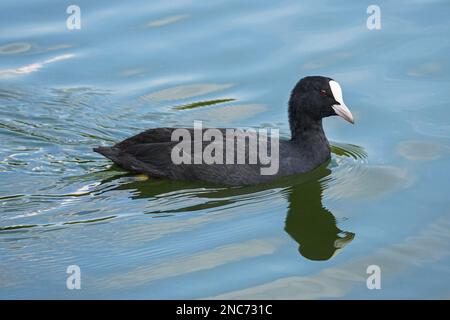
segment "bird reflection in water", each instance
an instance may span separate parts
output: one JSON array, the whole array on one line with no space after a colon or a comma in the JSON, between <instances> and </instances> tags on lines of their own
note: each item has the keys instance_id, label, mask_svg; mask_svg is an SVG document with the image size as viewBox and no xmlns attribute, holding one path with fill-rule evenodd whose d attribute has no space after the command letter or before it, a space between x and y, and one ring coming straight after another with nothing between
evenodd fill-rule
<instances>
[{"instance_id":1,"label":"bird reflection in water","mask_svg":"<svg viewBox=\"0 0 450 320\"><path fill-rule=\"evenodd\" d=\"M312 260L327 260L334 256L340 249L353 240L354 233L340 230L336 224L336 220L332 213L322 205L322 186L319 180L313 180L311 181L290 187L289 196L288 194L289 207L286 218L285 230L299 245L299 253L306 258Z\"/></svg>"},{"instance_id":2,"label":"bird reflection in water","mask_svg":"<svg viewBox=\"0 0 450 320\"><path fill-rule=\"evenodd\" d=\"M219 207L240 201L240 196L247 195L275 188L281 188L288 201L288 209L285 221L285 231L299 244L299 253L308 260L321 261L330 259L341 249L353 240L354 233L340 230L336 225L337 221L331 212L322 205L322 198L324 185L322 181L331 173L326 164L311 173L282 179L275 183L264 185L228 188L215 186L210 189L203 184L192 182L151 179L146 181L135 181L118 185L114 190L133 190L132 199L137 199L159 197L165 194L189 189L191 191L201 187L201 193L189 192L190 197L194 196L203 199L201 204L170 210L154 210L149 213L172 214L183 212L205 210ZM102 183L112 182L114 178Z\"/></svg>"}]
</instances>

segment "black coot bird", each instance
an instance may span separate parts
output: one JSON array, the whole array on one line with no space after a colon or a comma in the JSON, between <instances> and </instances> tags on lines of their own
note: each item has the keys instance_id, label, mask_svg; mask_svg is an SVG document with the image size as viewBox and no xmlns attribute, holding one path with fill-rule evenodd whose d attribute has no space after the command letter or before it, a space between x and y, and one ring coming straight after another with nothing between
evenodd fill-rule
<instances>
[{"instance_id":1,"label":"black coot bird","mask_svg":"<svg viewBox=\"0 0 450 320\"><path fill-rule=\"evenodd\" d=\"M217 129L216 133L224 133L218 142L216 137L207 141L192 139L191 148L181 150L181 154L189 150L188 159L201 158L203 150L213 141L221 147L210 153L216 156L222 154L226 158L226 153L236 151L232 156L233 162L219 161L209 164L204 161L186 161L179 163L173 161L173 155L174 147L178 148L179 140L172 140L172 133L179 128L157 128L151 129L129 138L111 147L98 147L93 150L110 159L119 166L127 170L137 173L143 173L152 177L179 180L196 180L229 185L247 185L265 183L281 177L311 171L330 159L330 147L322 126L322 118L337 115L354 124L353 116L343 101L341 87L337 82L330 78L319 76L310 76L302 79L298 82L292 91L289 102L288 113L291 132L291 140L278 140L278 156L270 159L270 167L277 169L269 174L262 174L262 168L268 167L267 161L261 161L257 155L257 162L252 162L256 153L261 152L259 144L257 149L251 148L248 136L242 131L236 131L236 136L228 136L225 129ZM245 162L236 162L235 153L239 158L239 135L243 140ZM267 137L268 154L273 155L275 150L272 144L272 137ZM191 137L195 137L194 129L184 129ZM200 143L202 147L196 148L195 143ZM256 133L257 138L262 134ZM208 129L201 129L203 133Z\"/></svg>"}]
</instances>

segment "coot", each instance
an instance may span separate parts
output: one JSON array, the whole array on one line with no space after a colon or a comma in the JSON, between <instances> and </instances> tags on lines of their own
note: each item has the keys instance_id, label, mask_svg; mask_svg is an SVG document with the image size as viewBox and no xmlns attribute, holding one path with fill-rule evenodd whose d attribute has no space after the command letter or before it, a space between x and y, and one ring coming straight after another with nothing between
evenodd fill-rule
<instances>
[{"instance_id":1,"label":"coot","mask_svg":"<svg viewBox=\"0 0 450 320\"><path fill-rule=\"evenodd\" d=\"M137 173L143 173L152 177L179 180L198 180L228 185L247 185L265 183L281 177L311 171L330 159L330 146L323 130L322 118L337 115L354 124L353 115L344 103L340 85L331 78L320 76L309 76L300 80L292 90L288 106L288 112L291 135L291 140L279 140L277 136L264 135L261 131L222 129L162 128L150 129L127 139L111 147L99 147L93 149L124 169Z\"/></svg>"}]
</instances>

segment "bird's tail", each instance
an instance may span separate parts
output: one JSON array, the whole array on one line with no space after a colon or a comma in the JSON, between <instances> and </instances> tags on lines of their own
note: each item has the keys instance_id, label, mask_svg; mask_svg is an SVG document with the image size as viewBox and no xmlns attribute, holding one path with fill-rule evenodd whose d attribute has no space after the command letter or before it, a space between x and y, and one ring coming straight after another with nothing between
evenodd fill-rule
<instances>
[{"instance_id":1,"label":"bird's tail","mask_svg":"<svg viewBox=\"0 0 450 320\"><path fill-rule=\"evenodd\" d=\"M117 149L112 147L100 147L93 148L93 151L98 153L115 162L117 161L117 158L120 152L121 151Z\"/></svg>"},{"instance_id":2,"label":"bird's tail","mask_svg":"<svg viewBox=\"0 0 450 320\"><path fill-rule=\"evenodd\" d=\"M118 148L114 147L98 147L93 149L93 151L98 153L113 161L117 165L127 170L137 173L144 173L154 177L164 177L167 175L157 169L149 163L145 163L137 159L132 155L122 151Z\"/></svg>"}]
</instances>

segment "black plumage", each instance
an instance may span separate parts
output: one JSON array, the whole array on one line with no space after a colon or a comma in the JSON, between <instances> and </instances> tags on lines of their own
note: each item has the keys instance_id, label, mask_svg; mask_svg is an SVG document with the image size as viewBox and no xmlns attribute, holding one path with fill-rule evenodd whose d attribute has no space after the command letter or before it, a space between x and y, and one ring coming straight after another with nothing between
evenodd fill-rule
<instances>
[{"instance_id":1,"label":"black plumage","mask_svg":"<svg viewBox=\"0 0 450 320\"><path fill-rule=\"evenodd\" d=\"M246 139L245 164L174 164L171 157L173 147L177 145L179 141L172 141L172 133L176 128L156 128L148 130L125 140L111 147L98 147L93 150L108 158L121 167L132 172L147 174L152 177L183 180L198 180L229 185L244 185L264 183L274 180L278 177L307 172L316 168L325 162L330 158L330 147L322 126L322 118L338 114L353 123L353 118L342 100L339 85L332 79L319 76L302 78L294 88L291 94L288 111L291 134L291 140L279 140L279 146L278 173L271 175L261 175L261 168L269 166L258 161L254 164L250 164L248 159L252 156L248 150L249 143ZM225 129L218 129L223 133L223 154L226 154L226 143L231 141L225 135ZM237 147L236 140L231 140L236 152ZM195 150L193 141L191 150L193 158ZM268 142L269 155L271 153L270 144L270 136ZM185 129L194 137L192 129ZM204 148L209 142L202 142Z\"/></svg>"}]
</instances>

